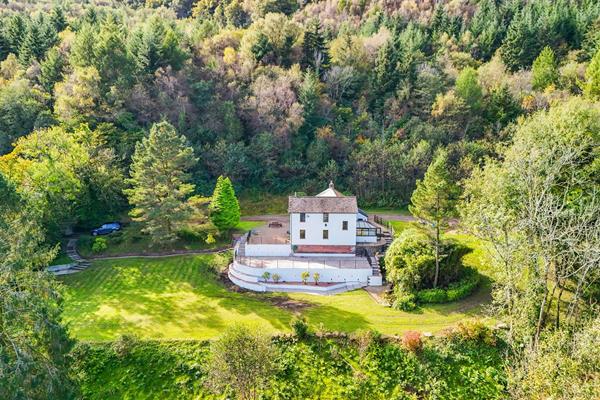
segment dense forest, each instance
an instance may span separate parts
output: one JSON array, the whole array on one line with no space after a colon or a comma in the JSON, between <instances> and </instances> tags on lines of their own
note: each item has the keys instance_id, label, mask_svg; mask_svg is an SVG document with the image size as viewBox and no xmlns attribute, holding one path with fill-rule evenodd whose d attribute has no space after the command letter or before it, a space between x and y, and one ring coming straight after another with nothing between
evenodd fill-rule
<instances>
[{"instance_id":1,"label":"dense forest","mask_svg":"<svg viewBox=\"0 0 600 400\"><path fill-rule=\"evenodd\" d=\"M127 213L147 223L146 232L164 241L177 235L170 222L185 219L215 191L234 210L221 219L228 230L240 219L233 188L243 197L320 191L331 180L341 191L358 195L361 206L400 207L429 202L434 192L453 192L452 208L443 218L459 218L463 229L489 244L498 279L493 286L492 312L507 325L501 349L493 348L488 364L502 358L502 377L493 380L493 393L472 398L527 398L586 399L596 397L600 380L600 329L597 306L600 294L600 2L594 0L145 0L29 1L2 0L0 12L0 398L74 398L70 354L74 342L61 322L61 285L41 271L55 257L64 228L86 229ZM449 398L432 390L411 392L413 383L406 383L404 398ZM450 357L442 346L428 357L462 358L455 346ZM396 349L385 345L371 362L376 364ZM160 187L168 189L163 204L156 205ZM435 172L448 182L435 188ZM434 382L422 373L422 385ZM154 224L147 222L154 209Z\"/></svg>"}]
</instances>

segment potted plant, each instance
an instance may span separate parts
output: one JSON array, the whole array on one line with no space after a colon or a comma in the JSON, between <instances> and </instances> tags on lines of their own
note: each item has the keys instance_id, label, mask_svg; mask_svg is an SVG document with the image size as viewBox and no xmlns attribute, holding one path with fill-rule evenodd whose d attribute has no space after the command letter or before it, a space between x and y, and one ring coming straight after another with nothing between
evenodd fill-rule
<instances>
[{"instance_id":1,"label":"potted plant","mask_svg":"<svg viewBox=\"0 0 600 400\"><path fill-rule=\"evenodd\" d=\"M320 274L318 272L314 272L316 273L313 273L313 279L315 283L315 285L318 285L318 283L320 279Z\"/></svg>"},{"instance_id":2,"label":"potted plant","mask_svg":"<svg viewBox=\"0 0 600 400\"><path fill-rule=\"evenodd\" d=\"M301 279L303 283L304 284L306 285L308 280L310 277L310 273L307 271L305 271L301 273Z\"/></svg>"},{"instance_id":3,"label":"potted plant","mask_svg":"<svg viewBox=\"0 0 600 400\"><path fill-rule=\"evenodd\" d=\"M271 274L267 271L266 271L262 274L262 278L263 278L265 282L269 282L268 281L271 276Z\"/></svg>"},{"instance_id":4,"label":"potted plant","mask_svg":"<svg viewBox=\"0 0 600 400\"><path fill-rule=\"evenodd\" d=\"M272 278L275 283L278 283L280 281L281 277L279 274L276 273L272 275Z\"/></svg>"}]
</instances>

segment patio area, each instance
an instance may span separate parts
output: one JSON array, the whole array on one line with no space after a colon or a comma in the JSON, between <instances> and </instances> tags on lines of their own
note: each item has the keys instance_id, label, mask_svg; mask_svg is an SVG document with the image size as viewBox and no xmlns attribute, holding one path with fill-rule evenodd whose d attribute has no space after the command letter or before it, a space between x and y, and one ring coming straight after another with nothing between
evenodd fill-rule
<instances>
[{"instance_id":1,"label":"patio area","mask_svg":"<svg viewBox=\"0 0 600 400\"><path fill-rule=\"evenodd\" d=\"M253 229L250 231L246 242L249 244L290 244L289 233L289 220L286 218L276 218L269 221L263 225Z\"/></svg>"}]
</instances>

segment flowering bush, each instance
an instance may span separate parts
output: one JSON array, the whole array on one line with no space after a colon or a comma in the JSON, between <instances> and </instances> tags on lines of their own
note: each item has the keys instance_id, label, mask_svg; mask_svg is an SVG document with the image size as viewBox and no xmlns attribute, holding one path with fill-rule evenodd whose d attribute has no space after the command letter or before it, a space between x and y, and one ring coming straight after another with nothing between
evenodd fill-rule
<instances>
[{"instance_id":1,"label":"flowering bush","mask_svg":"<svg viewBox=\"0 0 600 400\"><path fill-rule=\"evenodd\" d=\"M423 345L421 337L421 333L417 331L408 331L403 334L402 341L402 345L408 350L414 353L421 351Z\"/></svg>"}]
</instances>

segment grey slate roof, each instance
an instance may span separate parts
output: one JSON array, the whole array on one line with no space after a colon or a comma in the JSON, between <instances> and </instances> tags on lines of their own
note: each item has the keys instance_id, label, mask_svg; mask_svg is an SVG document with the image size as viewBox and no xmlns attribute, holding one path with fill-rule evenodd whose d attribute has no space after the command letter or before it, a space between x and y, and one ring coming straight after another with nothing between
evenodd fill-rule
<instances>
[{"instance_id":1,"label":"grey slate roof","mask_svg":"<svg viewBox=\"0 0 600 400\"><path fill-rule=\"evenodd\" d=\"M302 197L290 196L288 204L288 213L356 213L358 212L358 210L356 197L352 196L336 197L330 197L304 196Z\"/></svg>"}]
</instances>

